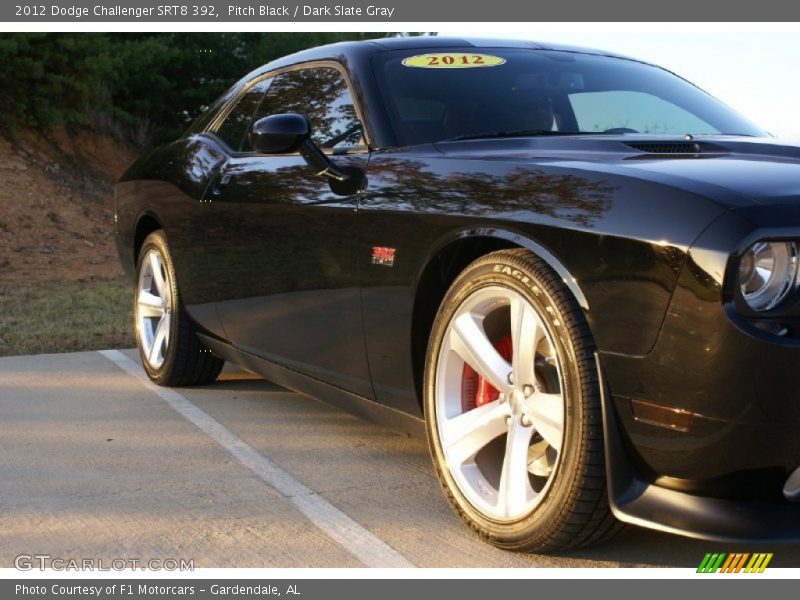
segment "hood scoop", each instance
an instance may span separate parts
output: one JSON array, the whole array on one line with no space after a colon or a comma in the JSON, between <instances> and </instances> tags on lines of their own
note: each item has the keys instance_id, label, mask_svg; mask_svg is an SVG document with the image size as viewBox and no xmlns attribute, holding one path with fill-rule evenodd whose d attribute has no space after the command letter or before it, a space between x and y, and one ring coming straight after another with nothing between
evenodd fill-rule
<instances>
[{"instance_id":1,"label":"hood scoop","mask_svg":"<svg viewBox=\"0 0 800 600\"><path fill-rule=\"evenodd\" d=\"M687 142L683 143L675 142L644 142L642 143L626 143L625 145L637 150L650 154L692 154L699 153L703 150L698 142Z\"/></svg>"},{"instance_id":2,"label":"hood scoop","mask_svg":"<svg viewBox=\"0 0 800 600\"><path fill-rule=\"evenodd\" d=\"M683 158L697 158L708 155L718 155L726 153L724 149L716 145L705 142L688 141L684 142L658 142L624 142L625 145L646 155L659 155L668 157ZM639 155L633 158L640 158Z\"/></svg>"}]
</instances>

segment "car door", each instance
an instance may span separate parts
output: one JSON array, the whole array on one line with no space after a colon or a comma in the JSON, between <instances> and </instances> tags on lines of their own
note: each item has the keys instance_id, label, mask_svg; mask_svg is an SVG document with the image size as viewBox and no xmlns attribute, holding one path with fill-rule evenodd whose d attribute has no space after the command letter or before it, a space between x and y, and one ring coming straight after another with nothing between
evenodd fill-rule
<instances>
[{"instance_id":1,"label":"car door","mask_svg":"<svg viewBox=\"0 0 800 600\"><path fill-rule=\"evenodd\" d=\"M164 220L182 224L184 230L178 235L168 235L180 277L181 292L189 314L206 330L220 337L226 337L217 310L217 302L227 287L226 272L219 269L219 261L210 261L210 254L218 255L228 240L236 238L230 213L222 203L208 203L208 189L217 181L220 170L230 159L233 149L238 150L256 109L260 104L269 83L269 79L261 79L250 83L237 95L236 99L211 120L221 121L213 133L202 131L191 136L183 143L191 152L183 151L177 164L167 166L179 170L182 176L202 191L193 197L192 206L177 206ZM187 215L195 215L190 222Z\"/></svg>"},{"instance_id":2,"label":"car door","mask_svg":"<svg viewBox=\"0 0 800 600\"><path fill-rule=\"evenodd\" d=\"M299 154L265 155L253 152L246 134L210 186L206 202L221 218L208 233L207 254L213 276L218 278L217 308L225 335L238 348L366 397L373 397L364 342L356 254L355 224L358 194L332 187L330 178L316 174ZM266 90L249 123L271 114L300 113L310 118L313 140L340 165L366 169L369 155L345 73L335 65L327 63L279 72L257 83Z\"/></svg>"}]
</instances>

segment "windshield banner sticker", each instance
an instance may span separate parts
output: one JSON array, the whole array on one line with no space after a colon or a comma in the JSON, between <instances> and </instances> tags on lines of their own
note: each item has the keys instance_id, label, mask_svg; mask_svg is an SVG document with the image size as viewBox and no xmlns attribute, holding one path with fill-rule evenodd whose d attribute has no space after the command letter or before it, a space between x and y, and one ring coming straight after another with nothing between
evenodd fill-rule
<instances>
[{"instance_id":1,"label":"windshield banner sticker","mask_svg":"<svg viewBox=\"0 0 800 600\"><path fill-rule=\"evenodd\" d=\"M426 68L451 68L449 69L460 68L492 67L501 65L505 63L506 59L496 56L483 54L465 53L433 53L429 54L417 55L403 59L402 64L407 67Z\"/></svg>"}]
</instances>

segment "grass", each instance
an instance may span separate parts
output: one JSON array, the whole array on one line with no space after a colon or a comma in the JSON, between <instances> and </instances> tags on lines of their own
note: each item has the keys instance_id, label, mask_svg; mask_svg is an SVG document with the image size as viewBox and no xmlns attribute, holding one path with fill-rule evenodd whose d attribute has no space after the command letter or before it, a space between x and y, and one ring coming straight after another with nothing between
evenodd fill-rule
<instances>
[{"instance_id":1,"label":"grass","mask_svg":"<svg viewBox=\"0 0 800 600\"><path fill-rule=\"evenodd\" d=\"M126 278L72 282L42 282L24 286L3 286L0 290L0 356L91 350L133 346L130 285Z\"/></svg>"}]
</instances>

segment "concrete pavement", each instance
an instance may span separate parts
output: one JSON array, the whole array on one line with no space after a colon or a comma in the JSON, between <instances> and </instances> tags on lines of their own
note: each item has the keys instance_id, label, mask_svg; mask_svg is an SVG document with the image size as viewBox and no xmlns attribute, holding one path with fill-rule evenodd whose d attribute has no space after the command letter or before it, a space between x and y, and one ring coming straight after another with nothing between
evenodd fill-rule
<instances>
[{"instance_id":1,"label":"concrete pavement","mask_svg":"<svg viewBox=\"0 0 800 600\"><path fill-rule=\"evenodd\" d=\"M607 545L550 556L502 552L480 541L454 516L435 479L424 441L401 436L234 368L227 368L213 386L169 390L164 397L133 371L126 371L108 357L139 362L135 350L116 355L93 352L1 358L0 368L0 567L12 567L15 555L42 553L63 557L104 559L193 559L195 567L338 567L381 566L385 560L422 567L539 567L696 566L707 551L774 551L772 566L800 566L800 546L743 547L695 541L632 528Z\"/></svg>"}]
</instances>

